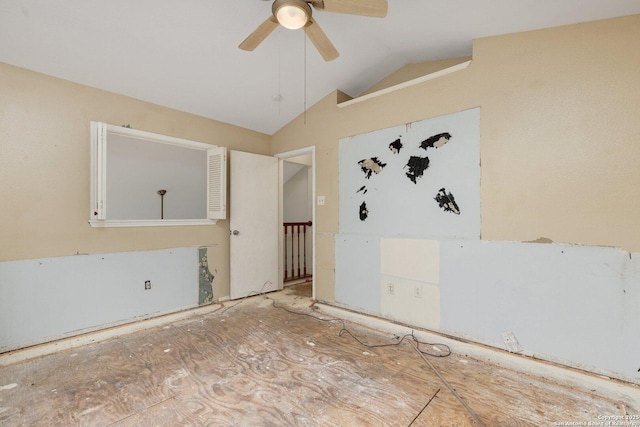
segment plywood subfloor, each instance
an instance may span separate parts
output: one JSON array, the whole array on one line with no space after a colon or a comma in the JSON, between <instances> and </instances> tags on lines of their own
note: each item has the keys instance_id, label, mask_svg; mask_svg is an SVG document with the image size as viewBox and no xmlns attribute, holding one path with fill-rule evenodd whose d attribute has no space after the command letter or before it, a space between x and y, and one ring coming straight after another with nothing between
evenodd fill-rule
<instances>
[{"instance_id":1,"label":"plywood subfloor","mask_svg":"<svg viewBox=\"0 0 640 427\"><path fill-rule=\"evenodd\" d=\"M340 334L342 323L320 321L274 307L272 299L257 296L208 314L86 346L0 368L0 424L4 426L26 425L45 426L407 426L550 426L557 422L575 421L596 422L600 416L620 413L618 403L597 391L571 389L542 378L533 377L457 354L444 358L429 358L430 362L476 416L469 411L408 342L393 347L365 348L346 333ZM289 289L268 296L298 311L321 316L309 306L309 299L296 293L301 289ZM394 343L393 337L347 323L348 330L368 343ZM637 414L639 409L626 406L625 412Z\"/></svg>"}]
</instances>

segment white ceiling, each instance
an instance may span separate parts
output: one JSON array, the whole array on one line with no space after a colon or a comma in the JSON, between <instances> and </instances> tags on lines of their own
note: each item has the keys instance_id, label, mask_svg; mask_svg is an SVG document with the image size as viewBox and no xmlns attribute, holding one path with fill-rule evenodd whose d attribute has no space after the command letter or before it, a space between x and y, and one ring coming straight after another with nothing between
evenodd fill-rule
<instances>
[{"instance_id":1,"label":"white ceiling","mask_svg":"<svg viewBox=\"0 0 640 427\"><path fill-rule=\"evenodd\" d=\"M326 64L301 30L294 31L278 28L253 52L242 51L236 46L270 15L271 0L0 0L0 61L76 82L270 134L275 132L333 90L339 89L354 97L397 69L409 63L471 55L471 39L482 37L640 13L640 0L389 0L388 16L382 19L314 11L314 17L342 56ZM273 100L278 94L283 98L279 103Z\"/></svg>"}]
</instances>

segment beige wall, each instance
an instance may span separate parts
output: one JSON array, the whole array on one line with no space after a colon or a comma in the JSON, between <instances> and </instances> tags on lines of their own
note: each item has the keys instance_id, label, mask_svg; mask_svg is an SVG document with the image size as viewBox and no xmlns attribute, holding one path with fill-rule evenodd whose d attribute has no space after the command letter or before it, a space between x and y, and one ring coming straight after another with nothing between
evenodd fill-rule
<instances>
[{"instance_id":1,"label":"beige wall","mask_svg":"<svg viewBox=\"0 0 640 427\"><path fill-rule=\"evenodd\" d=\"M565 243L614 246L636 252L640 251L640 121L638 117L640 110L640 50L636 47L640 36L640 15L627 17L538 31L482 39L474 41L473 62L468 68L453 74L344 108L335 106L340 92L331 94L307 111L305 124L301 116L272 136L272 151L276 153L311 145L316 145L316 194L326 196L326 205L316 207L317 258L316 290L318 299L333 300L334 235L338 230L338 142L340 138L481 106L481 196L482 240L529 241L542 237Z\"/></svg>"},{"instance_id":2,"label":"beige wall","mask_svg":"<svg viewBox=\"0 0 640 427\"><path fill-rule=\"evenodd\" d=\"M441 60L418 63L408 64L404 66L375 84L359 95L362 96L394 86L451 67L473 59L470 57L462 57L460 58L453 58Z\"/></svg>"},{"instance_id":3,"label":"beige wall","mask_svg":"<svg viewBox=\"0 0 640 427\"><path fill-rule=\"evenodd\" d=\"M270 152L270 136L263 134L65 81L0 63L0 261L71 255L144 250L217 244L218 265L228 266L221 273L220 282L226 282L226 295L228 291L229 221L220 221L214 226L117 228L91 228L89 224L89 121L100 121L116 125L129 124L132 128L224 146L238 150L266 154Z\"/></svg>"},{"instance_id":4,"label":"beige wall","mask_svg":"<svg viewBox=\"0 0 640 427\"><path fill-rule=\"evenodd\" d=\"M215 245L228 266L228 221L221 221L217 226L108 229L92 229L88 224L89 186L89 120L130 125L134 128L265 154L283 152L312 145L316 146L317 195L325 195L327 204L316 208L317 265L316 278L318 299L333 300L334 235L338 230L338 138L481 106L482 238L489 240L527 241L545 237L557 242L613 246L640 252L640 200L637 196L640 185L640 119L640 86L637 79L640 74L640 15L628 17L539 31L475 40L472 64L463 71L344 108L338 108L335 101L343 95L336 91L309 109L304 120L300 116L272 137L237 127L9 66L0 63L0 261L91 253L145 250L184 246Z\"/></svg>"}]
</instances>

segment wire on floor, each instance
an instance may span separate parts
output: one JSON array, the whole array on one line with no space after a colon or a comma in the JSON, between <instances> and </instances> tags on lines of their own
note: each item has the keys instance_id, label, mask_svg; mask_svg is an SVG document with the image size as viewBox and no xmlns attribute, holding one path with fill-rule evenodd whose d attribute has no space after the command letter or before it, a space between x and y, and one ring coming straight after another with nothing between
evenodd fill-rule
<instances>
[{"instance_id":1,"label":"wire on floor","mask_svg":"<svg viewBox=\"0 0 640 427\"><path fill-rule=\"evenodd\" d=\"M339 335L341 337L345 334L350 336L361 345L368 348L379 348L384 347L399 346L407 339L411 339L414 343L420 353L426 355L433 357L448 357L451 353L450 349L446 344L429 343L419 341L412 330L410 334L407 334L402 337L396 337L397 342L381 344L370 344L363 341L355 335L347 328L344 320L337 318L324 318L312 315L312 314L292 310L284 306L277 304L275 299L268 297L264 297L271 300L274 307L296 315L305 316L321 321L328 322L336 322L342 325ZM439 353L433 353L420 348L421 345L430 347L437 350Z\"/></svg>"},{"instance_id":2,"label":"wire on floor","mask_svg":"<svg viewBox=\"0 0 640 427\"><path fill-rule=\"evenodd\" d=\"M346 333L363 346L370 348L374 348L394 346L399 346L407 339L411 346L420 356L442 382L463 406L476 422L482 427L486 426L478 416L467 404L450 384L446 380L429 360L424 355L435 357L448 357L451 353L450 348L444 344L434 344L419 341L415 336L413 329L410 334L407 334L401 338L395 337L400 340L394 343L380 344L373 344L365 343L350 331L346 327L345 320L337 318L322 318L307 313L295 311L283 306L276 304L276 300L272 298L264 297L271 300L274 307L293 314L310 317L320 321L329 322L339 322L343 326L339 333L339 337ZM435 354L425 351L420 348L420 344L437 349L444 354ZM414 423L415 421L434 398L440 390L434 395L416 416L410 425Z\"/></svg>"},{"instance_id":3,"label":"wire on floor","mask_svg":"<svg viewBox=\"0 0 640 427\"><path fill-rule=\"evenodd\" d=\"M440 391L440 389L438 389L435 393L427 402L420 411L414 418L408 426L409 427L411 427L415 422L418 418L424 411L427 407L435 398Z\"/></svg>"},{"instance_id":4,"label":"wire on floor","mask_svg":"<svg viewBox=\"0 0 640 427\"><path fill-rule=\"evenodd\" d=\"M238 302L223 309L219 314L223 314L228 310L232 308L236 307L250 297L262 294L264 289L267 284L272 284L272 282L268 280L267 280L258 291L252 291L244 297L240 298ZM223 307L224 307L224 303L221 303Z\"/></svg>"}]
</instances>

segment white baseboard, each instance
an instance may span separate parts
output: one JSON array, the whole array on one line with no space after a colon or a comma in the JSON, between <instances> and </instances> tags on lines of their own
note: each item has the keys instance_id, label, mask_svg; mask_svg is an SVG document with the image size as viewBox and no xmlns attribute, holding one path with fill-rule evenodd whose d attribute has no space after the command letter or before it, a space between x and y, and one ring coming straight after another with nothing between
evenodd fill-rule
<instances>
[{"instance_id":1,"label":"white baseboard","mask_svg":"<svg viewBox=\"0 0 640 427\"><path fill-rule=\"evenodd\" d=\"M103 341L123 335L185 319L194 316L213 312L221 308L221 304L215 304L199 307L189 307L182 310L149 315L131 320L124 324L120 322L101 326L99 330L89 330L77 331L74 336L58 337L57 340L0 354L0 366L6 366L53 353Z\"/></svg>"}]
</instances>

